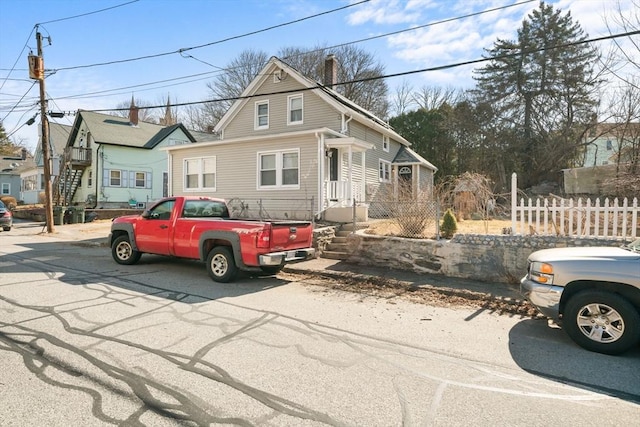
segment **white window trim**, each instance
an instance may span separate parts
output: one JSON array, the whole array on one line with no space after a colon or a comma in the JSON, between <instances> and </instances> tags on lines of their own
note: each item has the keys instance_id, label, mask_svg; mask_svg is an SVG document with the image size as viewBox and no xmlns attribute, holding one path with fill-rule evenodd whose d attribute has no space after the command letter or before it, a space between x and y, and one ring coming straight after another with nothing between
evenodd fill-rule
<instances>
[{"instance_id":1,"label":"white window trim","mask_svg":"<svg viewBox=\"0 0 640 427\"><path fill-rule=\"evenodd\" d=\"M301 178L300 169L300 148L295 149L263 151L257 153L256 182L256 190L265 190L300 189L300 182ZM296 153L298 158L298 183L294 185L282 185L283 155L288 153ZM271 154L276 154L276 185L270 185L262 186L260 181L261 165L260 159L262 155L269 155Z\"/></svg>"},{"instance_id":2,"label":"white window trim","mask_svg":"<svg viewBox=\"0 0 640 427\"><path fill-rule=\"evenodd\" d=\"M1 187L0 194L5 195L10 195L11 193L11 184L9 183L2 183Z\"/></svg>"},{"instance_id":3,"label":"white window trim","mask_svg":"<svg viewBox=\"0 0 640 427\"><path fill-rule=\"evenodd\" d=\"M201 157L183 158L183 192L197 192L206 191L215 192L217 185L217 161L216 156L204 156L206 157ZM189 188L186 186L187 182L187 178L186 171L187 171L186 164L190 160L198 160L198 186L195 188ZM213 172L214 176L214 187L204 187L203 166L205 159L212 159L213 161L214 168Z\"/></svg>"},{"instance_id":4,"label":"white window trim","mask_svg":"<svg viewBox=\"0 0 640 427\"><path fill-rule=\"evenodd\" d=\"M391 162L381 159L379 159L379 165L378 174L379 182L382 182L387 183L391 182ZM388 170L388 174L389 178L387 179L383 178L380 173L381 167L383 165L385 165L383 169Z\"/></svg>"},{"instance_id":5,"label":"white window trim","mask_svg":"<svg viewBox=\"0 0 640 427\"><path fill-rule=\"evenodd\" d=\"M256 130L269 129L270 115L270 111L269 100L265 100L261 101L256 101L255 103L254 126L254 130ZM266 113L267 120L267 124L265 125L260 126L259 123L259 107L263 105L267 105L267 115Z\"/></svg>"},{"instance_id":6,"label":"white window trim","mask_svg":"<svg viewBox=\"0 0 640 427\"><path fill-rule=\"evenodd\" d=\"M303 124L304 120L304 99L302 94L297 94L295 95L289 95L287 98L287 125L296 125ZM301 101L301 119L298 121L291 121L291 114L292 110L291 108L291 104L293 100L299 98Z\"/></svg>"},{"instance_id":7,"label":"white window trim","mask_svg":"<svg viewBox=\"0 0 640 427\"><path fill-rule=\"evenodd\" d=\"M389 152L390 150L389 136L383 135L382 143L382 147L384 152Z\"/></svg>"},{"instance_id":8,"label":"white window trim","mask_svg":"<svg viewBox=\"0 0 640 427\"><path fill-rule=\"evenodd\" d=\"M149 172L141 171L131 171L131 176L129 180L131 188L143 189L146 188L151 188L151 175ZM144 179L143 185L138 187L137 183L137 179L136 175L139 174L143 174L144 176L143 181Z\"/></svg>"},{"instance_id":9,"label":"white window trim","mask_svg":"<svg viewBox=\"0 0 640 427\"><path fill-rule=\"evenodd\" d=\"M122 170L114 169L110 169L109 172L109 187L113 187L118 188L123 187L123 180L124 174ZM119 174L119 184L117 185L112 184L112 177L111 173L113 172L118 172Z\"/></svg>"}]
</instances>

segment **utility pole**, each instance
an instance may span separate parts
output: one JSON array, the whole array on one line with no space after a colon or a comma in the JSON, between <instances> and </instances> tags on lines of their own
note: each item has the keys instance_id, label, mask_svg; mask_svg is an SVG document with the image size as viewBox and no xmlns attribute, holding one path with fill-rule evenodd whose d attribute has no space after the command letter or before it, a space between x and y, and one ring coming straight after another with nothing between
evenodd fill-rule
<instances>
[{"instance_id":1,"label":"utility pole","mask_svg":"<svg viewBox=\"0 0 640 427\"><path fill-rule=\"evenodd\" d=\"M47 232L52 234L54 230L53 212L52 201L51 166L51 156L49 142L49 125L47 115L47 102L45 96L44 65L42 42L42 36L40 32L36 32L38 61L41 68L39 73L37 73L37 79L39 80L42 130L41 140L43 160L44 172L45 206L45 212Z\"/></svg>"}]
</instances>

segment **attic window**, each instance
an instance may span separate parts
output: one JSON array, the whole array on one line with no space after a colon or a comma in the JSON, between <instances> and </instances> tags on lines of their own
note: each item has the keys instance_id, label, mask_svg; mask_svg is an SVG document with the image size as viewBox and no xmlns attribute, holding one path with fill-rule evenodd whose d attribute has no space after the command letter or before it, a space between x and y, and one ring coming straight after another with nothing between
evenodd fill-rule
<instances>
[{"instance_id":1,"label":"attic window","mask_svg":"<svg viewBox=\"0 0 640 427\"><path fill-rule=\"evenodd\" d=\"M269 129L269 101L261 101L255 103L255 129Z\"/></svg>"},{"instance_id":2,"label":"attic window","mask_svg":"<svg viewBox=\"0 0 640 427\"><path fill-rule=\"evenodd\" d=\"M279 83L281 80L282 82L282 70L276 70L273 74L273 83Z\"/></svg>"}]
</instances>

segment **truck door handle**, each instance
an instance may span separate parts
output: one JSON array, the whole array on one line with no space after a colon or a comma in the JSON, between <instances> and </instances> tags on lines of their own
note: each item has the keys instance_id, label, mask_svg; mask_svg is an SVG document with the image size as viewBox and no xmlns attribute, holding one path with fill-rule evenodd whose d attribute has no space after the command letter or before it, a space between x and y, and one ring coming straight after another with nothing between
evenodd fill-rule
<instances>
[{"instance_id":1,"label":"truck door handle","mask_svg":"<svg viewBox=\"0 0 640 427\"><path fill-rule=\"evenodd\" d=\"M165 229L169 227L166 225L160 225L160 229Z\"/></svg>"}]
</instances>

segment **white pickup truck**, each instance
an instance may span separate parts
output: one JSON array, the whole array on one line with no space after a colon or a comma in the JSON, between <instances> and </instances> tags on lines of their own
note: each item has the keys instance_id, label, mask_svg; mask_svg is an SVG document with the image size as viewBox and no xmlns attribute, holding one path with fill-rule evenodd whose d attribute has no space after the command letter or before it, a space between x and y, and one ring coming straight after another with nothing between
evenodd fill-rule
<instances>
[{"instance_id":1,"label":"white pickup truck","mask_svg":"<svg viewBox=\"0 0 640 427\"><path fill-rule=\"evenodd\" d=\"M619 247L580 247L547 249L534 252L528 257L528 273L520 282L521 293L543 314L559 323L573 341L588 350L608 354L619 354L628 350L640 343L640 239L625 246Z\"/></svg>"}]
</instances>

